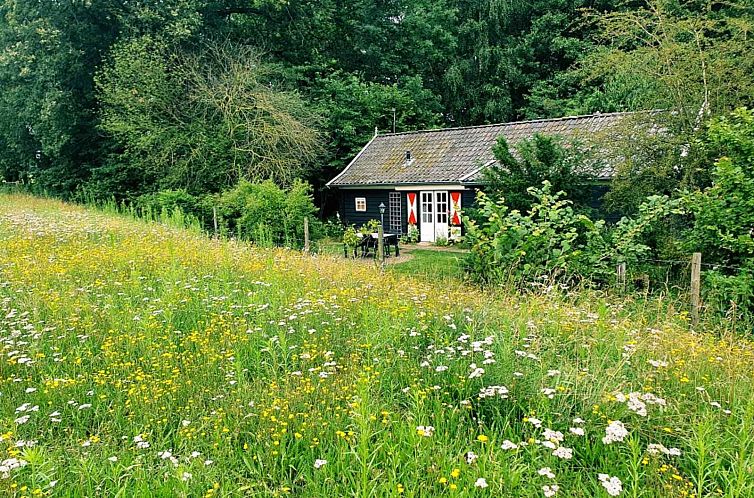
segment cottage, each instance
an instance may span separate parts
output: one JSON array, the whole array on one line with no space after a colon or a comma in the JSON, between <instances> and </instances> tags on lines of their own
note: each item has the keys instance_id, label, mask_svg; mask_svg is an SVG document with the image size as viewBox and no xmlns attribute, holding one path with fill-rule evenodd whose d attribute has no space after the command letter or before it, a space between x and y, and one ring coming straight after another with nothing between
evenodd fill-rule
<instances>
[{"instance_id":1,"label":"cottage","mask_svg":"<svg viewBox=\"0 0 754 498\"><path fill-rule=\"evenodd\" d=\"M622 119L626 113L610 113L499 124L375 135L342 172L326 185L340 190L340 213L347 224L361 225L372 219L380 219L380 203L387 207L384 216L385 230L393 233L406 234L410 227L416 227L421 241L434 242L440 239L453 239L461 236L461 211L472 205L477 190L483 187L482 170L496 162L491 151L499 136L504 136L511 146L537 133L575 138L603 133ZM603 180L608 180L612 172L604 171L597 175Z\"/></svg>"}]
</instances>

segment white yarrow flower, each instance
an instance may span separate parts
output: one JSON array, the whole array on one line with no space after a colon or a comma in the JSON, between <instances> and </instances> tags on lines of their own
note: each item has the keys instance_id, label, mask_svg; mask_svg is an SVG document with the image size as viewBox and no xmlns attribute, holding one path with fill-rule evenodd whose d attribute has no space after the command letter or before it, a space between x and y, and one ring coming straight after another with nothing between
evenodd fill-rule
<instances>
[{"instance_id":1,"label":"white yarrow flower","mask_svg":"<svg viewBox=\"0 0 754 498\"><path fill-rule=\"evenodd\" d=\"M599 473L598 477L602 485L610 496L618 496L622 491L622 481L617 477L606 474Z\"/></svg>"}]
</instances>

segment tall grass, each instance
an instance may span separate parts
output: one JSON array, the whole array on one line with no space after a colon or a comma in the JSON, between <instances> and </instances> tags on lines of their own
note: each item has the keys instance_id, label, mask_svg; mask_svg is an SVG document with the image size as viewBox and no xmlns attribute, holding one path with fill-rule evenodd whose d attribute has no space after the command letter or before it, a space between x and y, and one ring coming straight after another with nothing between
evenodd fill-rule
<instances>
[{"instance_id":1,"label":"tall grass","mask_svg":"<svg viewBox=\"0 0 754 498\"><path fill-rule=\"evenodd\" d=\"M689 332L687 315L666 302L617 300L586 290L568 295L493 294L459 283L436 283L336 258L304 256L295 251L256 248L234 241L214 241L194 232L136 220L114 206L111 214L29 197L0 196L0 383L0 496L113 496L544 496L545 492L568 497L608 496L609 478L619 479L621 496L753 496L754 397L752 343L712 324L705 331ZM627 432L611 442L603 439L618 420Z\"/></svg>"}]
</instances>

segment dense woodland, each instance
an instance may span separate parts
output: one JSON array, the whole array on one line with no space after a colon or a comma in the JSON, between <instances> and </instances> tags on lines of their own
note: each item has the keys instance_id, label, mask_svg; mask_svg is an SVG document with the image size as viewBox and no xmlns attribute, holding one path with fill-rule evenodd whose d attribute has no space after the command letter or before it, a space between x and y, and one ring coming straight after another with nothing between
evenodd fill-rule
<instances>
[{"instance_id":1,"label":"dense woodland","mask_svg":"<svg viewBox=\"0 0 754 498\"><path fill-rule=\"evenodd\" d=\"M239 180L272 179L284 185L299 177L313 184L316 191L344 165L374 132L476 124L619 110L674 109L674 126L685 133L700 128L700 120L752 102L754 60L752 3L662 0L634 1L612 0L379 0L253 0L239 1L179 0L3 0L0 5L0 172L4 181L23 181L58 196L130 199L161 189L184 189L191 194L217 192L236 185ZM654 190L672 191L676 178L648 179Z\"/></svg>"}]
</instances>

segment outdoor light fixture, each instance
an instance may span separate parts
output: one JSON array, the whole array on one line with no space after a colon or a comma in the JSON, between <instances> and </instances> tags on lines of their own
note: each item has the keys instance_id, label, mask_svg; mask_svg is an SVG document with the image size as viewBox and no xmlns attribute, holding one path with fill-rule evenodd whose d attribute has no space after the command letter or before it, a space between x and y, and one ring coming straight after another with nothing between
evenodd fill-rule
<instances>
[{"instance_id":1,"label":"outdoor light fixture","mask_svg":"<svg viewBox=\"0 0 754 498\"><path fill-rule=\"evenodd\" d=\"M381 217L381 225L383 228L384 230L384 215L386 208L385 204L381 202L378 207L379 207L379 209Z\"/></svg>"}]
</instances>

